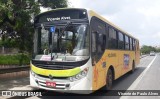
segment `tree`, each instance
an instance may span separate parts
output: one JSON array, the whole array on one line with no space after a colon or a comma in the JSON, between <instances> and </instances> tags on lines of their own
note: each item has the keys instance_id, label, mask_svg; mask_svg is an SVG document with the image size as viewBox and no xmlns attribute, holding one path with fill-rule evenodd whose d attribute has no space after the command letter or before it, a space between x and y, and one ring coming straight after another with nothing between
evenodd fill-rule
<instances>
[{"instance_id":1,"label":"tree","mask_svg":"<svg viewBox=\"0 0 160 99\"><path fill-rule=\"evenodd\" d=\"M65 0L37 0L39 1L31 0L0 0L0 38L3 40L0 40L0 46L14 47L18 47L22 54L20 60L20 65L22 65L23 59L23 53L24 51L31 52L32 46L32 39L34 32L33 24L33 20L34 16L40 13L40 6L52 8L67 7L67 1Z\"/></svg>"},{"instance_id":2,"label":"tree","mask_svg":"<svg viewBox=\"0 0 160 99\"><path fill-rule=\"evenodd\" d=\"M62 8L67 7L67 3L68 5L67 0L38 0L38 1L41 5L42 6L46 8L50 8L53 9L58 8Z\"/></svg>"},{"instance_id":3,"label":"tree","mask_svg":"<svg viewBox=\"0 0 160 99\"><path fill-rule=\"evenodd\" d=\"M157 52L160 52L160 48L159 49L158 47Z\"/></svg>"},{"instance_id":4,"label":"tree","mask_svg":"<svg viewBox=\"0 0 160 99\"><path fill-rule=\"evenodd\" d=\"M155 51L156 53L156 48L151 46L143 45L141 49L141 53L147 54L151 52L149 51Z\"/></svg>"},{"instance_id":5,"label":"tree","mask_svg":"<svg viewBox=\"0 0 160 99\"><path fill-rule=\"evenodd\" d=\"M17 46L22 52L27 50L28 51L30 52L32 48L32 39L34 31L33 26L33 19L35 15L39 14L40 10L40 6L47 7L54 9L54 8L67 7L67 0L37 0L39 1L31 0L0 0L0 28L2 31L0 34L0 35L2 38L2 42L6 41L6 39L15 39L18 46Z\"/></svg>"},{"instance_id":6,"label":"tree","mask_svg":"<svg viewBox=\"0 0 160 99\"><path fill-rule=\"evenodd\" d=\"M28 43L32 43L29 41L32 41L32 37L31 39L33 32L33 26L31 21L34 15L37 15L40 11L40 9L38 3L33 0L1 0L0 3L0 27L2 30L2 34L1 32L2 37L2 41L5 41L5 39L15 39L19 49L23 52L25 50L29 51L30 50L28 44ZM31 45L33 44L29 44Z\"/></svg>"}]
</instances>

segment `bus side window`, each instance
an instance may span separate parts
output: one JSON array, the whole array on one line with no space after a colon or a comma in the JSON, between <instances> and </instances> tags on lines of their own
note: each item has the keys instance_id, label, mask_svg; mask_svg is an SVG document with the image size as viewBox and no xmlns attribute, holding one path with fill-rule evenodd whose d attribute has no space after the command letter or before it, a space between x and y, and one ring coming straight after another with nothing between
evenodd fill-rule
<instances>
[{"instance_id":1,"label":"bus side window","mask_svg":"<svg viewBox=\"0 0 160 99\"><path fill-rule=\"evenodd\" d=\"M135 40L133 38L133 50L135 50Z\"/></svg>"},{"instance_id":2,"label":"bus side window","mask_svg":"<svg viewBox=\"0 0 160 99\"><path fill-rule=\"evenodd\" d=\"M104 51L106 47L106 35L103 34L103 39L102 50Z\"/></svg>"},{"instance_id":3,"label":"bus side window","mask_svg":"<svg viewBox=\"0 0 160 99\"><path fill-rule=\"evenodd\" d=\"M117 44L118 46L117 41L117 34L116 30L112 29L114 28L109 27L109 38L108 42L109 40L108 47L109 45L109 49L117 49Z\"/></svg>"},{"instance_id":4,"label":"bus side window","mask_svg":"<svg viewBox=\"0 0 160 99\"><path fill-rule=\"evenodd\" d=\"M128 36L125 35L125 50L129 50L129 40Z\"/></svg>"},{"instance_id":5,"label":"bus side window","mask_svg":"<svg viewBox=\"0 0 160 99\"><path fill-rule=\"evenodd\" d=\"M137 52L138 49L138 45L139 47L138 41L135 40L135 49Z\"/></svg>"},{"instance_id":6,"label":"bus side window","mask_svg":"<svg viewBox=\"0 0 160 99\"><path fill-rule=\"evenodd\" d=\"M95 56L96 50L96 33L94 32L92 32L92 54L94 54Z\"/></svg>"},{"instance_id":7,"label":"bus side window","mask_svg":"<svg viewBox=\"0 0 160 99\"><path fill-rule=\"evenodd\" d=\"M137 40L137 52L139 49L139 42Z\"/></svg>"},{"instance_id":8,"label":"bus side window","mask_svg":"<svg viewBox=\"0 0 160 99\"><path fill-rule=\"evenodd\" d=\"M132 43L132 38L130 38L130 50L134 49L133 48L132 44L133 42Z\"/></svg>"},{"instance_id":9,"label":"bus side window","mask_svg":"<svg viewBox=\"0 0 160 99\"><path fill-rule=\"evenodd\" d=\"M98 50L97 48L98 52L99 53L103 53L106 47L106 35L99 33L97 35L97 44Z\"/></svg>"},{"instance_id":10,"label":"bus side window","mask_svg":"<svg viewBox=\"0 0 160 99\"><path fill-rule=\"evenodd\" d=\"M120 49L124 49L124 35L120 32L118 32L119 41L118 42L118 48Z\"/></svg>"}]
</instances>

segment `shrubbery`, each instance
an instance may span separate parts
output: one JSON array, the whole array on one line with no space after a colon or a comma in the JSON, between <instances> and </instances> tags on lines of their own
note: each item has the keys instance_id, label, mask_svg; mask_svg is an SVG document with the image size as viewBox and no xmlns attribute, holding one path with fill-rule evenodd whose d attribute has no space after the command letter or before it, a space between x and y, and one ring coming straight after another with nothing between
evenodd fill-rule
<instances>
[{"instance_id":1,"label":"shrubbery","mask_svg":"<svg viewBox=\"0 0 160 99\"><path fill-rule=\"evenodd\" d=\"M0 55L0 65L21 65L19 66L24 65L25 65L29 64L30 60L29 55L25 54L16 54L14 55Z\"/></svg>"}]
</instances>

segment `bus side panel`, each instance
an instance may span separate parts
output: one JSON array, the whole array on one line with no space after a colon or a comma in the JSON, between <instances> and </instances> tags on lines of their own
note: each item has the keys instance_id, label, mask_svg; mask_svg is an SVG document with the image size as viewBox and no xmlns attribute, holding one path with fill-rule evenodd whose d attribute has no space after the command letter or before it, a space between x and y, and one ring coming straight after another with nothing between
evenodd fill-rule
<instances>
[{"instance_id":1,"label":"bus side panel","mask_svg":"<svg viewBox=\"0 0 160 99\"><path fill-rule=\"evenodd\" d=\"M107 55L107 67L109 68L111 65L114 69L114 77L115 79L119 77L121 74L121 67L119 65L119 58L118 60L119 56L119 52L115 50L108 50L106 51ZM107 74L108 70L108 68L106 71Z\"/></svg>"},{"instance_id":2,"label":"bus side panel","mask_svg":"<svg viewBox=\"0 0 160 99\"><path fill-rule=\"evenodd\" d=\"M107 72L110 66L114 66L113 67L115 71L115 74L118 78L121 74L121 70L119 69L121 69L119 65L118 67L118 53L117 51L109 50L105 50L105 51L101 59L96 63L95 62L95 66L93 66L93 75L92 88L93 90L97 90L105 85L106 85L106 78Z\"/></svg>"},{"instance_id":3,"label":"bus side panel","mask_svg":"<svg viewBox=\"0 0 160 99\"><path fill-rule=\"evenodd\" d=\"M95 66L93 66L93 75L92 88L93 90L97 90L105 85L106 85L106 78L107 72L110 66L112 66L114 69L114 78L116 79L120 77L128 72L132 69L132 63L135 58L135 52L133 51L126 51L110 50L106 50L101 59L96 63L95 62Z\"/></svg>"},{"instance_id":4,"label":"bus side panel","mask_svg":"<svg viewBox=\"0 0 160 99\"><path fill-rule=\"evenodd\" d=\"M113 66L114 70L115 75L114 73L115 80L116 79L120 77L128 72L132 69L132 64L134 59L135 61L135 55L134 51L127 51L121 50L123 51L117 50L107 50L107 56L108 54L107 59L107 67L112 66ZM108 70L107 68L106 73Z\"/></svg>"},{"instance_id":5,"label":"bus side panel","mask_svg":"<svg viewBox=\"0 0 160 99\"><path fill-rule=\"evenodd\" d=\"M119 63L120 67L121 65L121 69L122 73L121 76L125 74L131 70L132 70L133 59L134 61L135 59L135 52L133 51L120 51L119 54L120 52Z\"/></svg>"},{"instance_id":6,"label":"bus side panel","mask_svg":"<svg viewBox=\"0 0 160 99\"><path fill-rule=\"evenodd\" d=\"M106 65L107 61L105 60L107 60L106 56L107 58L107 54L105 51L101 58L98 62L92 62L96 65L93 66L93 75L92 79L93 77L92 81L93 79L92 84L92 89L93 91L97 90L105 85L106 83L105 78L106 80L106 72L107 66Z\"/></svg>"},{"instance_id":7,"label":"bus side panel","mask_svg":"<svg viewBox=\"0 0 160 99\"><path fill-rule=\"evenodd\" d=\"M134 59L135 61L135 52L133 51L127 51L121 50L123 51L117 50L108 50L106 51L107 55L107 67L106 74L107 72L109 67L112 66L113 66L114 70L115 75L114 73L115 80L116 79L120 77L125 74L131 70L132 70L132 64Z\"/></svg>"}]
</instances>

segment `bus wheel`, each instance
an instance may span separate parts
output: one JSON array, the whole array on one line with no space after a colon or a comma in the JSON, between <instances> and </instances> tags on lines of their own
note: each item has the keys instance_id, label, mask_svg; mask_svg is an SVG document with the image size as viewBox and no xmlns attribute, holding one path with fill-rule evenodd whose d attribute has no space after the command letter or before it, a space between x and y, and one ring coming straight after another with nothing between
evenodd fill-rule
<instances>
[{"instance_id":1,"label":"bus wheel","mask_svg":"<svg viewBox=\"0 0 160 99\"><path fill-rule=\"evenodd\" d=\"M113 82L113 73L111 69L109 69L107 74L106 81L106 88L107 90L111 90Z\"/></svg>"},{"instance_id":2,"label":"bus wheel","mask_svg":"<svg viewBox=\"0 0 160 99\"><path fill-rule=\"evenodd\" d=\"M135 62L133 60L132 67L131 73L133 73L135 70Z\"/></svg>"}]
</instances>

